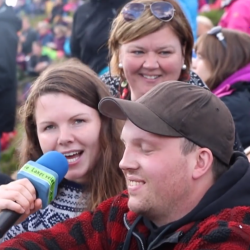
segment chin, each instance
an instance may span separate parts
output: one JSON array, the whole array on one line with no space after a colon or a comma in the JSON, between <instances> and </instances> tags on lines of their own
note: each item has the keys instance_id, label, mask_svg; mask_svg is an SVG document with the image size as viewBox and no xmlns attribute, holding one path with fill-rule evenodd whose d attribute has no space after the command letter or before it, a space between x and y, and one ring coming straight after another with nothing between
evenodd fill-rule
<instances>
[{"instance_id":1,"label":"chin","mask_svg":"<svg viewBox=\"0 0 250 250\"><path fill-rule=\"evenodd\" d=\"M145 209L145 208L142 203L132 198L133 199L129 198L128 204L129 210L130 210L138 214L143 214Z\"/></svg>"}]
</instances>

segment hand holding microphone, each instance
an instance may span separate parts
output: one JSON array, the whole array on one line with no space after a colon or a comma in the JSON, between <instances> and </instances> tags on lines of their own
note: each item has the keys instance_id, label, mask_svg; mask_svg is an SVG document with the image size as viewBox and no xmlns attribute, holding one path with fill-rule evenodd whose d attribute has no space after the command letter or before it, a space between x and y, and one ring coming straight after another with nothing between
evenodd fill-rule
<instances>
[{"instance_id":1,"label":"hand holding microphone","mask_svg":"<svg viewBox=\"0 0 250 250\"><path fill-rule=\"evenodd\" d=\"M27 162L20 170L17 175L18 180L0 187L0 209L5 209L0 212L0 238L13 226L15 222L19 221L19 222L26 218L29 214L34 212L41 208L45 208L55 197L57 193L57 189L58 185L62 180L68 170L68 162L64 155L56 151L52 151L45 154L35 162L31 161ZM21 214L25 212L25 216Z\"/></svg>"},{"instance_id":2,"label":"hand holding microphone","mask_svg":"<svg viewBox=\"0 0 250 250\"><path fill-rule=\"evenodd\" d=\"M6 209L17 212L19 214L21 214L20 218L16 221L16 225L20 223L24 220L31 214L42 208L42 200L38 198L36 198L36 191L34 187L28 179L21 179L12 182L6 185L1 185L0 188L0 211Z\"/></svg>"}]
</instances>

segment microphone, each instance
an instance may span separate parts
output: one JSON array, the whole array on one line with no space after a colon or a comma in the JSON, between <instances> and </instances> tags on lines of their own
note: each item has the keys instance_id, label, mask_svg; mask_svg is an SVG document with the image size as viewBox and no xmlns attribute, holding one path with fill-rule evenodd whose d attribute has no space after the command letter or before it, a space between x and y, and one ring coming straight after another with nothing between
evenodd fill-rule
<instances>
[{"instance_id":1,"label":"microphone","mask_svg":"<svg viewBox=\"0 0 250 250\"><path fill-rule=\"evenodd\" d=\"M27 178L32 183L36 190L37 198L40 198L42 201L42 208L44 208L54 199L57 194L58 185L62 180L66 174L68 170L68 161L64 155L56 151L50 151L41 156L36 162L32 161L28 161L19 171L17 175L17 179ZM2 238L5 234L14 224L22 214L16 212L11 210L3 209L0 214L0 238Z\"/></svg>"}]
</instances>

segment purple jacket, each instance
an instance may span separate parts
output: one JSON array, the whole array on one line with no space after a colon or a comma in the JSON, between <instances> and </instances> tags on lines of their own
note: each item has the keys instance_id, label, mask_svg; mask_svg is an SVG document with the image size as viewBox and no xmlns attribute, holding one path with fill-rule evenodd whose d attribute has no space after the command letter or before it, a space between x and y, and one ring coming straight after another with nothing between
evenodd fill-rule
<instances>
[{"instance_id":1,"label":"purple jacket","mask_svg":"<svg viewBox=\"0 0 250 250\"><path fill-rule=\"evenodd\" d=\"M250 0L235 0L225 8L225 12L220 21L219 24L221 27L226 28L239 30L247 33L250 34Z\"/></svg>"},{"instance_id":2,"label":"purple jacket","mask_svg":"<svg viewBox=\"0 0 250 250\"><path fill-rule=\"evenodd\" d=\"M247 65L236 72L226 79L216 88L212 91L216 96L220 97L220 98L224 96L229 95L235 90L233 88L232 90L232 85L235 83L242 81L250 82L250 64Z\"/></svg>"}]
</instances>

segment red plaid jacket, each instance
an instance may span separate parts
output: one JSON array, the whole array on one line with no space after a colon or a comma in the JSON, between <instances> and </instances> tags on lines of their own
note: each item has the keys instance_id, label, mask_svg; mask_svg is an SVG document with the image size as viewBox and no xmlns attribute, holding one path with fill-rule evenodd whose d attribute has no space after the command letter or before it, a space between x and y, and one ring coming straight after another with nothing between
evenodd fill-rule
<instances>
[{"instance_id":1,"label":"red plaid jacket","mask_svg":"<svg viewBox=\"0 0 250 250\"><path fill-rule=\"evenodd\" d=\"M128 198L126 190L123 193L102 203L93 213L89 212L85 212L77 217L58 224L50 229L31 233L31 232L22 234L13 239L0 244L0 249L11 250L42 250L46 249L57 250L83 250L87 249L98 250L104 249L109 250L114 250L123 249L124 242L128 231L123 221L126 220L127 224L131 225L137 217L137 215L128 210L127 203ZM249 249L250 245L250 207L236 207L231 209L226 209L215 215L209 217L202 221L188 224L178 229L179 235L178 243L174 244L166 243L155 249L188 250L202 249L233 250L240 250ZM135 230L141 238L147 238L149 232L141 219L136 226ZM131 240L129 247L130 250L141 249L147 249L133 234Z\"/></svg>"}]
</instances>

